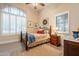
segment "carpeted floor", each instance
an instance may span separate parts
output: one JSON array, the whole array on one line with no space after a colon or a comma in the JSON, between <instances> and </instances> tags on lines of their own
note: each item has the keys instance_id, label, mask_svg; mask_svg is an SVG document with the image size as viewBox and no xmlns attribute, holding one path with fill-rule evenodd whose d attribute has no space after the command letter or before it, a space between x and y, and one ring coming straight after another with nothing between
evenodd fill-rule
<instances>
[{"instance_id":1,"label":"carpeted floor","mask_svg":"<svg viewBox=\"0 0 79 59\"><path fill-rule=\"evenodd\" d=\"M15 56L63 56L63 51L62 47L57 47L52 45L48 43L49 44L44 44L37 47L35 47L27 51L25 50L16 51L12 52L12 54L10 55Z\"/></svg>"},{"instance_id":2,"label":"carpeted floor","mask_svg":"<svg viewBox=\"0 0 79 59\"><path fill-rule=\"evenodd\" d=\"M0 55L5 56L63 56L63 48L61 47L57 47L49 43L38 46L31 49L27 51L23 48L23 45L19 42L13 42L15 43L3 44L5 45L0 45Z\"/></svg>"}]
</instances>

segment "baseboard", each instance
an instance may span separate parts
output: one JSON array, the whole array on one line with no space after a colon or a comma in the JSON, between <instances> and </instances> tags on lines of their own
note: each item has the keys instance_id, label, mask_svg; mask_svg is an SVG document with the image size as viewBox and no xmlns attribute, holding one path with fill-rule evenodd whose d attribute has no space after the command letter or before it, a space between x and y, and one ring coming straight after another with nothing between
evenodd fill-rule
<instances>
[{"instance_id":1,"label":"baseboard","mask_svg":"<svg viewBox=\"0 0 79 59\"><path fill-rule=\"evenodd\" d=\"M17 42L21 41L19 40L15 39L17 40L12 40L0 42L0 44L4 44L16 42Z\"/></svg>"}]
</instances>

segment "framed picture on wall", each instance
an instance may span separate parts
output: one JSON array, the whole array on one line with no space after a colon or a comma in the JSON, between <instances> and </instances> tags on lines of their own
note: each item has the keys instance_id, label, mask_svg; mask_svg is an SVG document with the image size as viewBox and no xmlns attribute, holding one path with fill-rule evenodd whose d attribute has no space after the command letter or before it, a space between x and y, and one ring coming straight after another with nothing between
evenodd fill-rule
<instances>
[{"instance_id":1,"label":"framed picture on wall","mask_svg":"<svg viewBox=\"0 0 79 59\"><path fill-rule=\"evenodd\" d=\"M46 25L48 23L46 19L43 20L43 25Z\"/></svg>"},{"instance_id":2,"label":"framed picture on wall","mask_svg":"<svg viewBox=\"0 0 79 59\"><path fill-rule=\"evenodd\" d=\"M35 23L35 28L38 28L39 26L39 24L37 23Z\"/></svg>"},{"instance_id":3,"label":"framed picture on wall","mask_svg":"<svg viewBox=\"0 0 79 59\"><path fill-rule=\"evenodd\" d=\"M33 26L33 25L32 21L28 21L27 23L27 27L32 28Z\"/></svg>"},{"instance_id":4,"label":"framed picture on wall","mask_svg":"<svg viewBox=\"0 0 79 59\"><path fill-rule=\"evenodd\" d=\"M46 19L43 19L42 23L44 26L48 26L49 24L49 18L44 18Z\"/></svg>"}]
</instances>

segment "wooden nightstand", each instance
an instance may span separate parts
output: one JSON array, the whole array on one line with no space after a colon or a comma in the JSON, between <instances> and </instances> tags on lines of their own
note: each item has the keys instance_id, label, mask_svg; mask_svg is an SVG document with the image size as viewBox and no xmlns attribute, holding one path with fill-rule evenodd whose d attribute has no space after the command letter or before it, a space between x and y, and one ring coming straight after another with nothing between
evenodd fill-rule
<instances>
[{"instance_id":1,"label":"wooden nightstand","mask_svg":"<svg viewBox=\"0 0 79 59\"><path fill-rule=\"evenodd\" d=\"M56 46L60 46L61 45L60 42L60 36L55 35L51 35L50 42L52 44Z\"/></svg>"}]
</instances>

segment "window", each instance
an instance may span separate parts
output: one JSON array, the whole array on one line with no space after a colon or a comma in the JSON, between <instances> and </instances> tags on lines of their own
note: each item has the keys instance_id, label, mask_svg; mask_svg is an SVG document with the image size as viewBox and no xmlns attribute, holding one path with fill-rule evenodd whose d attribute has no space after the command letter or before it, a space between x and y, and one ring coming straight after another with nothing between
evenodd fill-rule
<instances>
[{"instance_id":1,"label":"window","mask_svg":"<svg viewBox=\"0 0 79 59\"><path fill-rule=\"evenodd\" d=\"M2 27L3 31L2 32L7 34L8 32L9 34L9 14L3 13L2 14L3 18L2 16L2 25L3 29Z\"/></svg>"},{"instance_id":2,"label":"window","mask_svg":"<svg viewBox=\"0 0 79 59\"><path fill-rule=\"evenodd\" d=\"M69 33L69 29L68 18L68 12L62 14L60 14L56 16L56 27L58 28L57 31L57 32L62 33Z\"/></svg>"},{"instance_id":3,"label":"window","mask_svg":"<svg viewBox=\"0 0 79 59\"><path fill-rule=\"evenodd\" d=\"M26 27L26 23L27 19L26 21L26 16L24 12L24 11L21 10L21 9L13 7L9 6L11 7L8 6L8 7L1 9L1 14L0 12L1 16L1 21L2 29L1 33L4 34L14 34L22 32L20 31L25 31Z\"/></svg>"},{"instance_id":4,"label":"window","mask_svg":"<svg viewBox=\"0 0 79 59\"><path fill-rule=\"evenodd\" d=\"M9 29L11 29L11 33L16 33L16 16L14 15L10 15L10 17L11 21L10 19L11 26L10 24L11 28Z\"/></svg>"}]
</instances>

